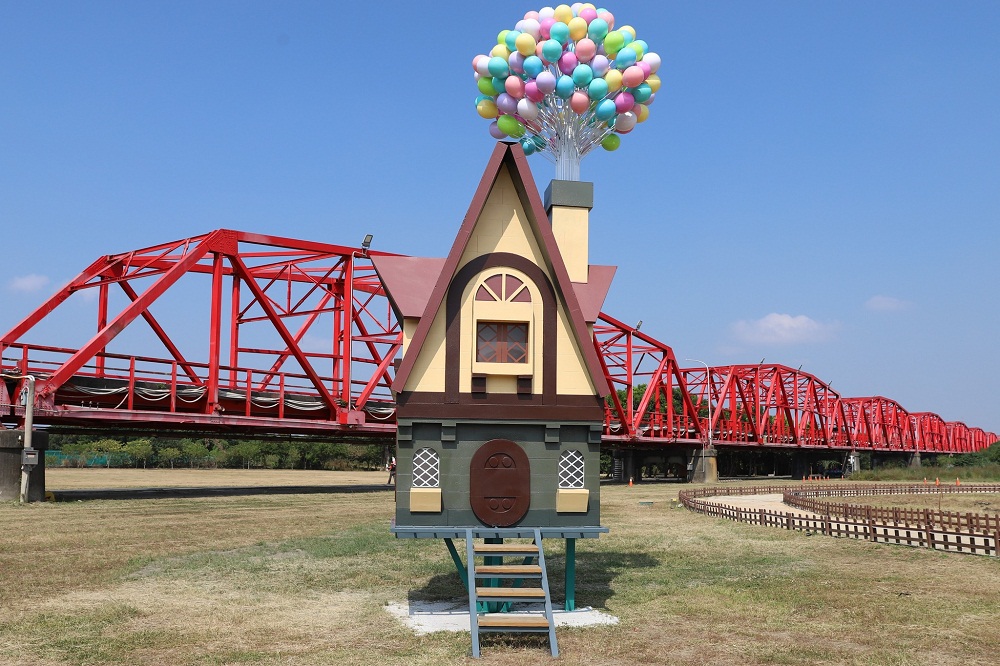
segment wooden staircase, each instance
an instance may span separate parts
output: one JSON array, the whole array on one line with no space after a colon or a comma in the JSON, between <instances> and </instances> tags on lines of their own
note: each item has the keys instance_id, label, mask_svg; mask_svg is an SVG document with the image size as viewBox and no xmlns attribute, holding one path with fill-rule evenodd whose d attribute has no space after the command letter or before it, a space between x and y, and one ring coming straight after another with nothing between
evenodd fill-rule
<instances>
[{"instance_id":1,"label":"wooden staircase","mask_svg":"<svg viewBox=\"0 0 1000 666\"><path fill-rule=\"evenodd\" d=\"M551 654L558 657L558 650L550 591L540 529L534 528L534 543L503 543L504 535L521 536L526 531L522 528L479 530L472 528L466 530L467 565L472 651L474 657L480 657L480 635L485 632L548 633ZM508 612L514 603L534 605L535 610ZM520 564L506 563L507 558L521 558ZM539 581L537 586L524 586L525 581ZM482 543L475 539L486 539Z\"/></svg>"}]
</instances>

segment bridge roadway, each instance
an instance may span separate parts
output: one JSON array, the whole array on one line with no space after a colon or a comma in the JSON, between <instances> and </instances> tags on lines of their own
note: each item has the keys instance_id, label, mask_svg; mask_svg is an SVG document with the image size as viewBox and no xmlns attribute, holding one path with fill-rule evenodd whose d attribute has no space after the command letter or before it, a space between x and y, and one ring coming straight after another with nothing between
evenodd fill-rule
<instances>
[{"instance_id":1,"label":"bridge roadway","mask_svg":"<svg viewBox=\"0 0 1000 666\"><path fill-rule=\"evenodd\" d=\"M315 440L388 441L395 436L394 404L389 388L403 336L365 249L220 229L200 236L100 258L0 338L0 421L9 428L23 424L24 374L37 378L34 422L73 431L182 433L232 437L296 437ZM606 402L603 444L611 448L700 448L707 442L709 429L717 446L901 453L954 453L981 450L997 440L997 435L929 413L910 413L892 399L881 397L844 398L812 374L778 364L681 368L669 346L603 312L594 326L594 339L611 392ZM89 308L97 333L80 340L82 312ZM30 342L30 335L69 338L61 347ZM207 341L196 360L186 353L191 335ZM78 304L66 318L64 304L72 299ZM161 321L153 311L173 313Z\"/></svg>"}]
</instances>

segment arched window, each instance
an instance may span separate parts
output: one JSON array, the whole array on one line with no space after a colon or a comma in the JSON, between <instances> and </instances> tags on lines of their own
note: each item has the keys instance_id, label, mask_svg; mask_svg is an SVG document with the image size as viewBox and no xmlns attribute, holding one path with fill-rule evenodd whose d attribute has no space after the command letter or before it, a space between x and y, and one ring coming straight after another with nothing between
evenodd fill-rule
<instances>
[{"instance_id":1,"label":"arched window","mask_svg":"<svg viewBox=\"0 0 1000 666\"><path fill-rule=\"evenodd\" d=\"M522 279L506 271L501 271L488 277L480 283L476 290L475 297L478 312L476 326L476 363L526 364L529 360L531 304L532 300L531 292ZM503 309L495 309L494 305L503 305Z\"/></svg>"},{"instance_id":2,"label":"arched window","mask_svg":"<svg viewBox=\"0 0 1000 666\"><path fill-rule=\"evenodd\" d=\"M440 458L438 452L428 447L424 447L415 452L413 458L413 476L412 487L417 488L436 488L440 487Z\"/></svg>"},{"instance_id":3,"label":"arched window","mask_svg":"<svg viewBox=\"0 0 1000 666\"><path fill-rule=\"evenodd\" d=\"M585 472L584 457L578 450L566 450L560 454L558 470L559 476L559 488L564 489L585 488Z\"/></svg>"}]
</instances>

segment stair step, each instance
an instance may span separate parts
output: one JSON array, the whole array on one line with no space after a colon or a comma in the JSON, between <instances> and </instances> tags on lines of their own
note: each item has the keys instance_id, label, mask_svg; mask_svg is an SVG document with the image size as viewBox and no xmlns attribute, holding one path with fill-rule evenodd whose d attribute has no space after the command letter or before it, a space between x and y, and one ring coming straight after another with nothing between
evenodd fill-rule
<instances>
[{"instance_id":1,"label":"stair step","mask_svg":"<svg viewBox=\"0 0 1000 666\"><path fill-rule=\"evenodd\" d=\"M541 588L480 587L476 587L476 596L481 599L509 599L514 598L537 599L544 600L545 596L545 591Z\"/></svg>"},{"instance_id":2,"label":"stair step","mask_svg":"<svg viewBox=\"0 0 1000 666\"><path fill-rule=\"evenodd\" d=\"M476 544L473 551L477 554L494 555L525 555L538 553L538 547L534 544L518 544L505 543L501 544Z\"/></svg>"},{"instance_id":3,"label":"stair step","mask_svg":"<svg viewBox=\"0 0 1000 666\"><path fill-rule=\"evenodd\" d=\"M486 614L478 617L478 624L481 629L497 628L510 629L528 629L549 630L549 623L546 617L542 615L514 614Z\"/></svg>"},{"instance_id":4,"label":"stair step","mask_svg":"<svg viewBox=\"0 0 1000 666\"><path fill-rule=\"evenodd\" d=\"M483 565L475 567L475 573L477 577L504 576L516 577L517 576L540 576L542 572L540 565Z\"/></svg>"}]
</instances>

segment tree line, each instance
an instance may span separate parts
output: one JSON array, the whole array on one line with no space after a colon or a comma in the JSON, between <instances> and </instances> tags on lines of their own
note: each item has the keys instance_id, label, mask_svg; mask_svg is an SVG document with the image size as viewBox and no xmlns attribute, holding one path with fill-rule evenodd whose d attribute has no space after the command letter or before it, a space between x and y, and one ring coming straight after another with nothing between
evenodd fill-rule
<instances>
[{"instance_id":1,"label":"tree line","mask_svg":"<svg viewBox=\"0 0 1000 666\"><path fill-rule=\"evenodd\" d=\"M381 469L391 451L391 444L355 444L320 442L294 442L274 440L234 440L218 438L120 438L51 434L46 459L46 466L87 467L96 466L146 468L178 468L309 469L318 470Z\"/></svg>"}]
</instances>

